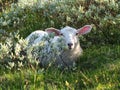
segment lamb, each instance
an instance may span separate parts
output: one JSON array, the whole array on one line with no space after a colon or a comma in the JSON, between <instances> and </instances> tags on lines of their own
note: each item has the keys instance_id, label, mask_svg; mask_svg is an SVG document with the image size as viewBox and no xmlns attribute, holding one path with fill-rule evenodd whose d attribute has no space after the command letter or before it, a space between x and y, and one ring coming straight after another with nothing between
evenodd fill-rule
<instances>
[{"instance_id":1,"label":"lamb","mask_svg":"<svg viewBox=\"0 0 120 90\"><path fill-rule=\"evenodd\" d=\"M33 42L32 46L36 46L37 45L38 47L39 43L41 43L44 36L48 36L48 38L51 33L54 33L55 35L54 37L49 39L49 42L47 41L45 41L45 46L43 50L45 55L45 53L49 54L46 56L48 56L47 58L39 57L40 63L44 66L48 65L51 61L52 63L51 59L55 58L54 64L55 66L66 67L70 68L74 66L76 61L80 56L81 54L82 56L82 51L83 51L81 47L80 46L79 40L78 37L79 35L83 35L89 33L91 31L92 27L91 25L86 25L81 28L77 30L74 28L67 26L65 27L60 30L53 28L47 28L44 33L44 34L41 35L39 34L40 37L36 38ZM58 54L51 54L53 49L51 49L51 45L53 45L55 49L53 50L55 50L60 53ZM50 41L51 44L49 44ZM63 48L64 47L66 48Z\"/></svg>"},{"instance_id":2,"label":"lamb","mask_svg":"<svg viewBox=\"0 0 120 90\"><path fill-rule=\"evenodd\" d=\"M26 39L25 37L26 41L28 41L29 44L33 44L34 40L38 38L39 36L39 41L42 41L40 40L44 37L42 36L47 36L49 34L47 32L40 30L39 30L32 32Z\"/></svg>"}]
</instances>

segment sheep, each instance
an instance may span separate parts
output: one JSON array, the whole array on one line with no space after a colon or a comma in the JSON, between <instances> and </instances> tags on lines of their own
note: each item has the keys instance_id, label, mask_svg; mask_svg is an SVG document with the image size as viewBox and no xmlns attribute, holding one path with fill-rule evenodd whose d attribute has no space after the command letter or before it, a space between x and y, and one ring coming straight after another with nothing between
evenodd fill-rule
<instances>
[{"instance_id":1,"label":"sheep","mask_svg":"<svg viewBox=\"0 0 120 90\"><path fill-rule=\"evenodd\" d=\"M37 39L39 36L39 40L40 42L43 37L48 35L48 33L44 31L40 30L35 30L37 31L32 32L29 36L25 38L26 42L27 40L29 45L31 44L32 45L35 39Z\"/></svg>"},{"instance_id":2,"label":"sheep","mask_svg":"<svg viewBox=\"0 0 120 90\"><path fill-rule=\"evenodd\" d=\"M40 42L43 37L47 37L48 35L48 33L44 31L40 30L37 30L33 32L32 33L24 39L29 42L27 43L31 45L35 42L33 41L39 37L38 41L36 41L37 43ZM59 30L54 28L53 28L55 30ZM51 29L52 29L52 28L51 27Z\"/></svg>"},{"instance_id":3,"label":"sheep","mask_svg":"<svg viewBox=\"0 0 120 90\"><path fill-rule=\"evenodd\" d=\"M83 51L81 47L80 46L79 40L78 36L81 35L83 35L89 33L91 31L92 27L91 25L84 25L86 26L81 27L83 28L77 29L67 26L65 27L60 30L53 28L47 28L44 33L46 33L42 36L43 35L38 34L41 36L39 37L34 40L32 45L34 46L38 45L37 46L42 42L43 36L45 36L45 35L49 37L50 34L53 33L56 35L54 37L49 39L49 40L49 42L47 41L45 41L45 46L44 48L46 49L43 49L44 53L44 54L46 53L50 55L44 56L48 58L46 58L40 57L39 59L41 64L44 66L48 65L51 62L53 62L49 59L55 58L54 64L55 66L66 67L70 68L74 66L77 59L81 56ZM50 54L52 53L52 49L53 51L56 50L58 52L60 53L58 54ZM52 48L51 50L51 45L53 45L55 49L53 50Z\"/></svg>"}]
</instances>

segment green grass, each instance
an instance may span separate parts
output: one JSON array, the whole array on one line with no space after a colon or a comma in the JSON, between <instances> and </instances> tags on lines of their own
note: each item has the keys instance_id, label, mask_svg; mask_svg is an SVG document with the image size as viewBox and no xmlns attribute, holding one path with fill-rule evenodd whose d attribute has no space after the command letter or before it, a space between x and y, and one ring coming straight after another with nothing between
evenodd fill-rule
<instances>
[{"instance_id":1,"label":"green grass","mask_svg":"<svg viewBox=\"0 0 120 90\"><path fill-rule=\"evenodd\" d=\"M89 47L88 49L84 49L84 51L83 55L79 60L77 63L77 65L76 69L72 70L62 70L52 67L46 69L42 69L38 67L34 67L32 66L27 68L23 68L19 70L12 70L0 69L0 90L87 90L119 90L120 88L120 46L116 45L109 45L105 46L97 46Z\"/></svg>"},{"instance_id":2,"label":"green grass","mask_svg":"<svg viewBox=\"0 0 120 90\"><path fill-rule=\"evenodd\" d=\"M25 38L25 37L33 31L36 30L40 29L44 30L45 28L52 27L59 28L59 29L67 25L78 28L86 24L94 24L93 29L91 33L80 40L84 46L85 47L89 47L88 49L84 49L84 51L83 56L79 59L77 63L77 67L72 70L61 70L53 67L49 67L46 69L41 69L40 67L36 66L23 67L17 70L18 69L6 69L0 64L0 90L87 90L120 90L120 45L106 45L107 44L119 44L120 40L119 29L119 21L120 21L119 17L120 5L119 0L103 0L103 2L101 2L101 0L65 0L65 2L59 2L59 0L49 0L52 2L46 3L42 7L41 4L36 4L32 6L28 6L24 8L13 6L10 10L10 8L6 9L5 12L0 12L0 42L1 42L5 41L10 32L15 32L19 31L20 35L21 36ZM8 25L4 25L3 22L6 22L7 20ZM100 45L98 46L92 46L92 44L96 45ZM10 58L5 58L3 60L7 60ZM31 1L29 0L20 0L23 1ZM113 3L109 2L105 2L108 1L113 1ZM38 0L31 0L36 2ZM99 46L101 45L105 45L106 46ZM13 38L15 37L11 34ZM18 58L17 56L13 58ZM3 55L4 56L3 52L1 52ZM9 56L5 54L6 56L11 57ZM112 4L115 3L114 5Z\"/></svg>"}]
</instances>

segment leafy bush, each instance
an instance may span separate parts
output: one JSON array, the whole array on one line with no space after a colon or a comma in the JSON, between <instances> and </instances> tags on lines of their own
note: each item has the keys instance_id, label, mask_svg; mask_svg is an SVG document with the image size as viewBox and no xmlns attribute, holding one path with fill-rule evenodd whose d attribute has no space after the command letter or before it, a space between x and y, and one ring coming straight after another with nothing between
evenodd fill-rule
<instances>
[{"instance_id":1,"label":"leafy bush","mask_svg":"<svg viewBox=\"0 0 120 90\"><path fill-rule=\"evenodd\" d=\"M31 65L39 65L43 67L47 67L47 68L54 65L54 63L57 59L57 56L59 56L61 52L67 48L66 46L60 38L59 41L61 43L52 43L51 41L54 36L55 35L51 34L48 36L43 37L42 41L34 45L33 46L33 41L35 40L37 36L33 35L30 40L29 42L26 40L22 38L21 39L19 35L18 34L15 33L11 34L10 33L9 39L8 37L4 43L0 43L0 66L2 66L2 65L10 69L17 68L17 69L23 67ZM62 65L62 64L58 66L59 67L63 66ZM67 69L67 66L66 67Z\"/></svg>"},{"instance_id":2,"label":"leafy bush","mask_svg":"<svg viewBox=\"0 0 120 90\"><path fill-rule=\"evenodd\" d=\"M29 57L30 55L33 59L34 61L34 59L38 60L43 67L54 66L61 67L67 67L65 68L69 67L64 63L59 63L58 66L57 66L56 59L58 63L61 54L66 48L67 50L67 45L65 44L63 39L61 38L59 38L57 43L52 42L53 38L54 38L54 34L49 34L51 35L45 36L43 37L40 42L39 42L35 44L33 44L33 41L37 38L35 37L39 37L37 35L33 35L30 39L28 43L27 49L27 53ZM61 62L64 62L61 60L60 58Z\"/></svg>"},{"instance_id":3,"label":"leafy bush","mask_svg":"<svg viewBox=\"0 0 120 90\"><path fill-rule=\"evenodd\" d=\"M7 32L5 33L20 31L20 35L23 37L25 37L33 31L39 29L40 29L44 30L45 28L52 27L59 28L59 29L67 25L72 26L76 28L79 28L87 24L92 24L93 26L93 28L92 33L81 38L81 42L84 43L85 47L88 47L89 45L96 44L106 44L104 43L113 44L118 44L120 41L118 38L120 38L118 29L119 31L120 27L119 28L120 21L120 9L119 11L120 5L120 1L118 0L105 0L101 1L97 0L92 0L86 1L88 0L83 1L77 0L68 0L62 1L64 0L59 1L55 0L47 1L43 1L44 3L43 4L41 0L38 0L37 3L34 3L30 6L25 6L21 8L20 4L12 4L11 7L10 11L8 13L4 13L1 15L0 22L0 27L1 27L0 31L3 33Z\"/></svg>"},{"instance_id":4,"label":"leafy bush","mask_svg":"<svg viewBox=\"0 0 120 90\"><path fill-rule=\"evenodd\" d=\"M23 63L28 62L27 60L28 60L26 56L25 54L24 56L25 52L24 54L23 49L24 51L27 45L26 41L23 39L18 36L20 35L13 33L15 34L10 34L9 39L8 37L4 43L0 43L0 67L2 65L10 69L12 69L14 66L14 68L18 68L23 66Z\"/></svg>"},{"instance_id":5,"label":"leafy bush","mask_svg":"<svg viewBox=\"0 0 120 90\"><path fill-rule=\"evenodd\" d=\"M5 10L9 8L12 3L17 3L19 1L17 0L0 0L0 12L4 12Z\"/></svg>"}]
</instances>

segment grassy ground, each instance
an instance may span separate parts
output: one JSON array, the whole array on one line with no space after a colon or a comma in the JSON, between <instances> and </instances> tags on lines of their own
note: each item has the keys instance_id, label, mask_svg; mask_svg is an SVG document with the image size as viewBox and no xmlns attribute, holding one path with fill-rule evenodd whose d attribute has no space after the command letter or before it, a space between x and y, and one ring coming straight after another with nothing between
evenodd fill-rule
<instances>
[{"instance_id":1,"label":"grassy ground","mask_svg":"<svg viewBox=\"0 0 120 90\"><path fill-rule=\"evenodd\" d=\"M0 73L0 90L87 90L119 90L120 88L120 46L116 45L108 45L106 46L95 46L88 48L90 49L85 49L83 55L77 63L77 67L73 70L61 70L52 67L45 70L38 67L32 67L32 66L28 68L23 68L19 70L5 70L1 68Z\"/></svg>"},{"instance_id":2,"label":"grassy ground","mask_svg":"<svg viewBox=\"0 0 120 90\"><path fill-rule=\"evenodd\" d=\"M18 70L14 69L10 70L2 68L1 63L0 65L0 90L120 90L120 45L106 45L104 46L94 46L87 48L89 49L84 49L84 51L83 56L79 59L77 63L77 67L72 70L61 70L53 67L49 67L46 69L41 69L40 67L36 66L31 66L22 68ZM56 3L52 2L45 5L45 7L41 6L41 4L36 5L32 8L30 7L23 9L19 7L14 6L14 8L10 11L6 9L4 14L4 11L3 14L0 11L0 27L0 38L0 42L5 40L3 36L3 34L6 32L9 36L9 32L13 32L20 31L21 36L25 37L31 32L34 30L39 29L44 29L50 27L54 27L59 28L68 25L75 27L79 27L86 24L94 24L96 28L93 28L92 33L88 35L88 41L83 40L83 42L88 42L84 44L86 47L89 41L98 44L112 43L116 44L120 42L119 39L119 19L119 5L118 0L104 0L102 1L106 1L104 3L100 0L90 0L90 3L86 0L71 0L73 1L68 3L69 0L64 0L67 1L60 4L61 3ZM28 1L38 1L36 0L19 0L24 4ZM58 0L54 0L55 2L60 1ZM80 1L84 3L82 3L78 2ZM7 34L4 35L7 36ZM6 23L7 20L7 25Z\"/></svg>"}]
</instances>

